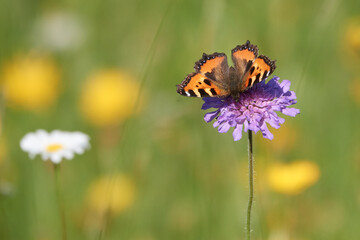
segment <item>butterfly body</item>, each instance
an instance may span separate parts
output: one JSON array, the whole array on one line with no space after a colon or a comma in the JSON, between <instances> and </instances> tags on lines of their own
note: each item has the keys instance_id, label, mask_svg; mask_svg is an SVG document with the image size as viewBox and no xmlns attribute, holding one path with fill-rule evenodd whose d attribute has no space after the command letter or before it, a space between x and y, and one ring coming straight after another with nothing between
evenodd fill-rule
<instances>
[{"instance_id":1,"label":"butterfly body","mask_svg":"<svg viewBox=\"0 0 360 240\"><path fill-rule=\"evenodd\" d=\"M188 74L187 76L181 84L177 85L177 92L182 95L193 97L224 97L231 96L235 99L238 99L241 93L247 90L255 84L264 80L276 69L275 61L271 61L268 57L262 55L258 56L258 49L256 45L252 45L248 40L245 44L235 47L232 51L232 59L234 63L234 66L229 67L227 61L227 56L223 53L218 53L216 52L210 55L204 53L201 59L194 64L195 72Z\"/></svg>"}]
</instances>

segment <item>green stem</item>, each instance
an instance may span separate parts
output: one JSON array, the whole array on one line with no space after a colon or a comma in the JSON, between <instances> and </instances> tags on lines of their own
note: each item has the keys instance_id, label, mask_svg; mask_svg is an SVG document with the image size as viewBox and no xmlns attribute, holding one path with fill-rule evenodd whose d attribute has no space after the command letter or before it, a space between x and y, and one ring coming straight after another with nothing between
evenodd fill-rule
<instances>
[{"instance_id":1,"label":"green stem","mask_svg":"<svg viewBox=\"0 0 360 240\"><path fill-rule=\"evenodd\" d=\"M253 159L253 148L252 135L252 131L250 130L248 130L248 153L249 161L248 159L249 169L249 195L247 212L246 231L247 240L249 240L251 239L250 235L251 231L251 213L253 202L253 190L254 178Z\"/></svg>"},{"instance_id":2,"label":"green stem","mask_svg":"<svg viewBox=\"0 0 360 240\"><path fill-rule=\"evenodd\" d=\"M54 167L55 177L55 181L56 195L58 203L60 220L61 220L62 238L62 240L66 240L67 239L66 224L65 216L64 203L61 196L61 190L59 173L60 169L59 170L59 165L54 163L53 165Z\"/></svg>"},{"instance_id":3,"label":"green stem","mask_svg":"<svg viewBox=\"0 0 360 240\"><path fill-rule=\"evenodd\" d=\"M111 214L110 209L107 209L103 216L102 215L103 221L103 226L101 227L98 239L101 240L104 238L105 234L107 229L106 228L110 221L110 216Z\"/></svg>"}]
</instances>

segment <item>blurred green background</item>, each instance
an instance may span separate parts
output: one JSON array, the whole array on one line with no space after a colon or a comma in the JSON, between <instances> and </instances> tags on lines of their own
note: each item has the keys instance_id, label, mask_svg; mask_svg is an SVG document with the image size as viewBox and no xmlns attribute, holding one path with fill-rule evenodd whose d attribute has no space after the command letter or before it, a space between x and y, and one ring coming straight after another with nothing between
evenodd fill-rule
<instances>
[{"instance_id":1,"label":"blurred green background","mask_svg":"<svg viewBox=\"0 0 360 240\"><path fill-rule=\"evenodd\" d=\"M202 53L223 52L229 55L232 48L249 40L258 46L260 53L278 61L275 75L292 82L291 90L296 91L301 114L293 118L288 117L280 129L271 129L275 140L263 139L259 132L255 137L256 185L253 218L253 239L279 240L336 239L359 239L360 205L359 175L360 171L360 76L360 2L356 0L302 1L229 1L218 0L196 1L185 0L133 1L98 0L84 1L48 1L0 0L1 135L0 142L0 239L62 239L52 164L37 157L32 161L18 146L23 135L36 129L78 131L86 132L91 138L91 149L69 161L62 161L60 173L69 239L122 239L141 240L180 239L233 240L246 238L244 229L248 194L247 179L247 140L233 141L231 133L221 134L203 119L202 100L182 97L176 93L176 87L193 68L194 62L201 58Z\"/></svg>"}]
</instances>

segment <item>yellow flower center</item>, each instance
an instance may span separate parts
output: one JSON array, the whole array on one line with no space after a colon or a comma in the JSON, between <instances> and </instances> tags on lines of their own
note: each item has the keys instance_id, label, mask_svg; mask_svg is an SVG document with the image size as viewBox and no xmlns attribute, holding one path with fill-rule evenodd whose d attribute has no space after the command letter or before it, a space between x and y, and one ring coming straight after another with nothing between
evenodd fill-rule
<instances>
[{"instance_id":1,"label":"yellow flower center","mask_svg":"<svg viewBox=\"0 0 360 240\"><path fill-rule=\"evenodd\" d=\"M52 145L48 145L46 149L47 152L55 152L64 148L63 145L59 144L50 144Z\"/></svg>"}]
</instances>

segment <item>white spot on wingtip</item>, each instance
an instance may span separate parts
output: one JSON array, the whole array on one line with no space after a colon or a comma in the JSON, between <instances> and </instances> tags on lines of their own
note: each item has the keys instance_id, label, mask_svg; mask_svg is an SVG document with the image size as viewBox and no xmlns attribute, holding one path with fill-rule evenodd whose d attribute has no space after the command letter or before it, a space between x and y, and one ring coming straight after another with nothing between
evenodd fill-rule
<instances>
[{"instance_id":1,"label":"white spot on wingtip","mask_svg":"<svg viewBox=\"0 0 360 240\"><path fill-rule=\"evenodd\" d=\"M186 92L185 92L187 96L190 96L190 93Z\"/></svg>"}]
</instances>

